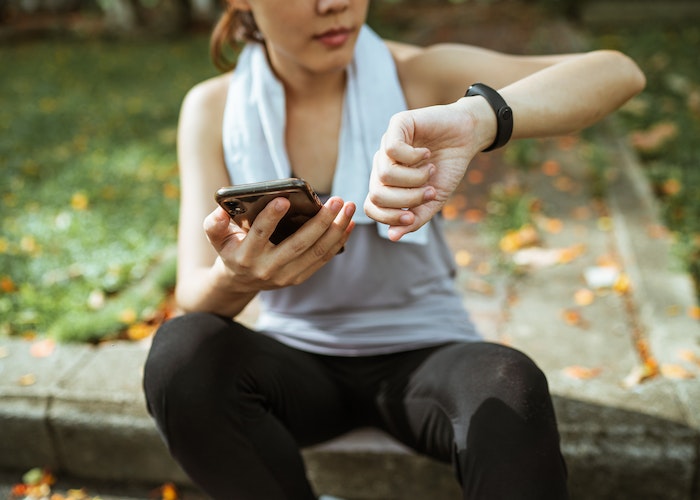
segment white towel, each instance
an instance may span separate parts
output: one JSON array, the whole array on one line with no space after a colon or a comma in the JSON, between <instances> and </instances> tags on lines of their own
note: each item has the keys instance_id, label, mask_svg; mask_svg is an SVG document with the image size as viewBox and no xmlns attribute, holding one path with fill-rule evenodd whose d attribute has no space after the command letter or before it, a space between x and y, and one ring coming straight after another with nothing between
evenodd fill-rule
<instances>
[{"instance_id":1,"label":"white towel","mask_svg":"<svg viewBox=\"0 0 700 500\"><path fill-rule=\"evenodd\" d=\"M361 210L368 191L372 162L391 117L407 107L392 56L385 44L369 27L363 25L356 45L354 59L347 69L347 82L337 162L331 194L356 203L358 209L353 219L359 224L377 224L380 235L387 238L388 226L376 223ZM248 43L239 56L228 95L223 124L223 143L226 162L231 181L236 184L257 182L288 177L292 175L285 144L285 95L283 87L269 66L264 47L257 43ZM402 242L426 244L428 235L428 225L403 237Z\"/></svg>"}]
</instances>

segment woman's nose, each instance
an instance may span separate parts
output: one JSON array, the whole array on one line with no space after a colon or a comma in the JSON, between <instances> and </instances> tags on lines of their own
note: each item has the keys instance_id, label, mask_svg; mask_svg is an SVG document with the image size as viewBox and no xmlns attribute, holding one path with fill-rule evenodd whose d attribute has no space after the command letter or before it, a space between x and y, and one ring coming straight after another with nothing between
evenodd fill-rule
<instances>
[{"instance_id":1,"label":"woman's nose","mask_svg":"<svg viewBox=\"0 0 700 500\"><path fill-rule=\"evenodd\" d=\"M347 9L349 5L351 0L318 0L317 7L318 13L322 15L325 14L341 12Z\"/></svg>"}]
</instances>

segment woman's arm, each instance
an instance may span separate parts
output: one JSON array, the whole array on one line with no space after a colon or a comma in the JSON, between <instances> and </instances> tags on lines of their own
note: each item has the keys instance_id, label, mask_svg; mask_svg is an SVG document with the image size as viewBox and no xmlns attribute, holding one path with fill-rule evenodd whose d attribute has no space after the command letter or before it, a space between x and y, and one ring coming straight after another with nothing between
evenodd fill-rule
<instances>
[{"instance_id":1,"label":"woman's arm","mask_svg":"<svg viewBox=\"0 0 700 500\"><path fill-rule=\"evenodd\" d=\"M494 112L483 97L460 97L472 83L481 82L498 89L513 111L513 138L539 137L566 134L589 126L613 111L644 88L645 78L635 63L619 52L603 51L561 56L510 56L481 49L449 45L426 49L396 62L409 105L420 107L397 115L392 119L375 161L365 211L376 220L393 226L390 232L394 240L420 227L439 211L462 178L471 159L493 142L496 134L496 120ZM430 106L445 102L452 104Z\"/></svg>"},{"instance_id":2,"label":"woman's arm","mask_svg":"<svg viewBox=\"0 0 700 500\"><path fill-rule=\"evenodd\" d=\"M176 300L180 308L186 311L206 311L232 317L239 313L256 293L240 293L229 285L226 272L215 249L209 241L202 225L206 218L209 228L216 223L207 217L216 208L213 195L217 189L230 183L224 163L221 140L221 127L228 77L221 76L202 83L192 89L183 100L178 127L178 157L181 187L178 236L178 256Z\"/></svg>"}]
</instances>

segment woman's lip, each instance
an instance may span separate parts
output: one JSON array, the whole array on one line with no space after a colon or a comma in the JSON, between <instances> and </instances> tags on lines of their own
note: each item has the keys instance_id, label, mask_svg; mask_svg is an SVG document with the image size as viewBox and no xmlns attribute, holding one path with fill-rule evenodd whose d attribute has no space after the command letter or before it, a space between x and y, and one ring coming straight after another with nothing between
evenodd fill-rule
<instances>
[{"instance_id":1,"label":"woman's lip","mask_svg":"<svg viewBox=\"0 0 700 500\"><path fill-rule=\"evenodd\" d=\"M337 47L342 45L348 40L350 36L351 30L346 28L340 28L336 29L332 29L315 36L315 38L325 45L329 47Z\"/></svg>"}]
</instances>

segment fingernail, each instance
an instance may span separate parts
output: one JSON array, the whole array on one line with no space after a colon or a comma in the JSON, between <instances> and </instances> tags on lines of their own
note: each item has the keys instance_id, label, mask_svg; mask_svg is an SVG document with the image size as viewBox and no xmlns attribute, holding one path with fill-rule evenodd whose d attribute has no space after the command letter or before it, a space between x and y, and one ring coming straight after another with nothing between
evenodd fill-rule
<instances>
[{"instance_id":1,"label":"fingernail","mask_svg":"<svg viewBox=\"0 0 700 500\"><path fill-rule=\"evenodd\" d=\"M402 224L407 225L413 222L413 215L409 213L407 213L400 216L399 220Z\"/></svg>"},{"instance_id":2,"label":"fingernail","mask_svg":"<svg viewBox=\"0 0 700 500\"><path fill-rule=\"evenodd\" d=\"M335 199L331 202L331 206L330 207L333 211L337 212L341 209L343 204L342 203L340 200L336 199Z\"/></svg>"},{"instance_id":3,"label":"fingernail","mask_svg":"<svg viewBox=\"0 0 700 500\"><path fill-rule=\"evenodd\" d=\"M424 201L429 201L434 199L436 195L436 190L432 187L427 187L424 193Z\"/></svg>"},{"instance_id":4,"label":"fingernail","mask_svg":"<svg viewBox=\"0 0 700 500\"><path fill-rule=\"evenodd\" d=\"M282 212L285 210L284 203L281 199L276 199L275 202L274 208L277 213Z\"/></svg>"},{"instance_id":5,"label":"fingernail","mask_svg":"<svg viewBox=\"0 0 700 500\"><path fill-rule=\"evenodd\" d=\"M355 205L353 204L348 204L345 208L345 215L349 217L352 217L355 211Z\"/></svg>"}]
</instances>

